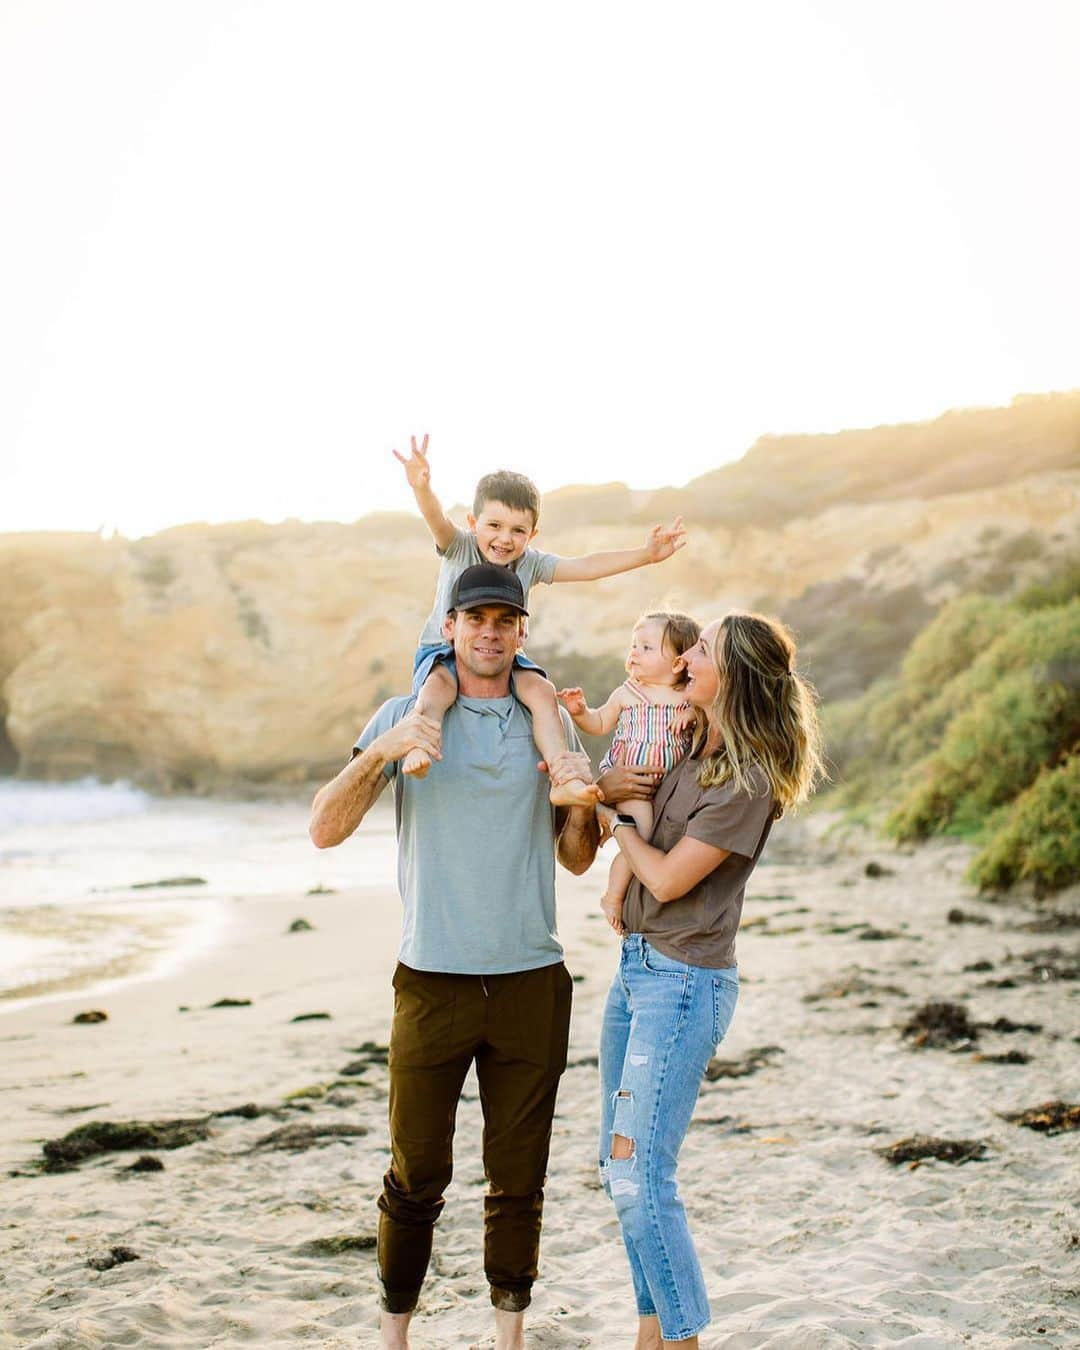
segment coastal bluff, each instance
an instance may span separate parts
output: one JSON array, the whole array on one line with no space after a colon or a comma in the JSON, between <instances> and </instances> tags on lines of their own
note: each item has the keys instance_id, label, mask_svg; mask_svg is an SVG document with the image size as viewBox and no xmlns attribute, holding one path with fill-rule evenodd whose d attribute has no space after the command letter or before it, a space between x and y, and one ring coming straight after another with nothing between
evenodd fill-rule
<instances>
[{"instance_id":1,"label":"coastal bluff","mask_svg":"<svg viewBox=\"0 0 1080 1350\"><path fill-rule=\"evenodd\" d=\"M370 713L387 696L408 690L415 641L431 603L437 560L421 518L406 513L369 515L353 523L184 525L138 540L73 532L0 535L0 772L40 778L129 778L158 791L222 791L239 784L295 784L335 772ZM596 583L535 589L528 650L561 681L589 684L589 674L615 679L633 620L646 606L676 605L705 618L736 606L768 607L796 627L811 672L826 698L852 697L899 659L906 644L946 600L968 588L1005 593L1054 559L1076 553L1080 532L1080 393L1024 397L1003 408L952 412L931 422L834 435L762 438L738 461L681 487L639 493L621 484L560 489L545 498L538 546L563 555L636 545L653 521L684 515L690 544L667 563Z\"/></svg>"}]
</instances>

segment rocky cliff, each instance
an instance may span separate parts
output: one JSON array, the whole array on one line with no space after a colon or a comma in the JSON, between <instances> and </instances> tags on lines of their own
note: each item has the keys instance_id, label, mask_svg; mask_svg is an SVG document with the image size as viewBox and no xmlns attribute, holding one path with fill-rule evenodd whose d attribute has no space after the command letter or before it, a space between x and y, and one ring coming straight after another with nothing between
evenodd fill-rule
<instances>
[{"instance_id":1,"label":"rocky cliff","mask_svg":"<svg viewBox=\"0 0 1080 1350\"><path fill-rule=\"evenodd\" d=\"M437 563L422 521L409 515L379 515L351 524L187 525L136 541L73 533L0 536L0 770L38 777L127 776L160 789L216 790L239 781L289 782L322 776L339 766L367 716L387 694L407 688L414 644L431 599ZM1004 592L1076 548L1080 535L1080 397L1079 393L1018 400L1005 409L958 412L930 423L821 437L765 438L740 461L679 489L637 494L621 485L560 490L546 498L539 544L564 556L637 543L650 521L682 512L691 526L690 545L666 564L593 584L540 588L534 593L530 651L561 681L581 682L597 698L616 680L629 629L643 607L666 601L706 617L736 606L768 607L796 626L812 676L831 699L854 695L892 663L945 599L967 588Z\"/></svg>"}]
</instances>

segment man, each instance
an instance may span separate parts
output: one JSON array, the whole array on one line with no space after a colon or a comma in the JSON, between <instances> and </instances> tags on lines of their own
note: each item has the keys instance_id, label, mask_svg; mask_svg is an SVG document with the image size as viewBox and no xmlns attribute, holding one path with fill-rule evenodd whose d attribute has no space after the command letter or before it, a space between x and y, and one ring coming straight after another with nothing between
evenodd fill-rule
<instances>
[{"instance_id":1,"label":"man","mask_svg":"<svg viewBox=\"0 0 1080 1350\"><path fill-rule=\"evenodd\" d=\"M566 1060L572 983L563 963L555 922L554 856L575 875L588 869L600 839L593 807L552 808L538 764L528 715L512 695L511 670L527 613L521 581L505 568L483 563L466 569L455 583L443 631L454 646L459 692L441 728L414 710L415 696L390 699L361 733L351 763L314 798L310 834L317 847L335 847L353 832L389 780L395 785L399 888L405 910L389 1053L391 1164L379 1202L378 1263L382 1289L380 1333L384 1348L408 1347L408 1328L429 1260L434 1227L451 1174L454 1119L465 1075L475 1059L484 1119L484 1165L489 1184L484 1207L484 1262L495 1312L497 1350L524 1347L524 1317L537 1267L543 1193L556 1091ZM558 779L592 775L572 725L564 712L569 750L547 768ZM400 760L415 746L436 761L425 779L398 772Z\"/></svg>"}]
</instances>

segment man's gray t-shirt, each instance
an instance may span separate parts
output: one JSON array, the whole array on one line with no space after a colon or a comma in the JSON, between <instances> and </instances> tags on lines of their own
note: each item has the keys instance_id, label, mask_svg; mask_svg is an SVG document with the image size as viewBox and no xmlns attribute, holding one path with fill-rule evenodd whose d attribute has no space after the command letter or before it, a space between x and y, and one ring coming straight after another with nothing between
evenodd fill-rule
<instances>
[{"instance_id":1,"label":"man's gray t-shirt","mask_svg":"<svg viewBox=\"0 0 1080 1350\"><path fill-rule=\"evenodd\" d=\"M528 712L514 698L476 699L458 695L443 721L442 756L422 779L400 773L397 761L383 769L394 786L398 848L398 885L404 908L400 961L413 969L446 973L495 974L535 969L562 961L563 950L557 935L555 900L554 810L549 801L550 779L536 768L539 758ZM386 701L361 733L353 753L361 751L413 709L414 695ZM581 747L568 715L561 709L569 749Z\"/></svg>"},{"instance_id":2,"label":"man's gray t-shirt","mask_svg":"<svg viewBox=\"0 0 1080 1350\"><path fill-rule=\"evenodd\" d=\"M445 551L440 552L441 561L434 604L419 639L420 647L444 642L443 623L450 606L450 596L457 577L467 568L487 561L480 552L473 532L457 528L453 539ZM558 556L527 547L522 556L509 565L521 582L527 603L530 590L537 583L552 583L556 566L560 560Z\"/></svg>"}]
</instances>

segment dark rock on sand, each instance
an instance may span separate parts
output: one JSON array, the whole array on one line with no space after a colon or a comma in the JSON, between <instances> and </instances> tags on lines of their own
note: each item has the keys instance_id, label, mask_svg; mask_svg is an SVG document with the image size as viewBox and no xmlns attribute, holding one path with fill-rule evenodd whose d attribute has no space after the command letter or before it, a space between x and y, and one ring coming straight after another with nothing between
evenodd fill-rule
<instances>
[{"instance_id":1,"label":"dark rock on sand","mask_svg":"<svg viewBox=\"0 0 1080 1350\"><path fill-rule=\"evenodd\" d=\"M1048 933L1072 930L1080 927L1080 912L1054 912L1019 926L1020 931L1032 933Z\"/></svg>"},{"instance_id":2,"label":"dark rock on sand","mask_svg":"<svg viewBox=\"0 0 1080 1350\"><path fill-rule=\"evenodd\" d=\"M948 924L957 925L963 924L988 925L992 923L991 918L966 912L959 908L953 908L948 911L947 920Z\"/></svg>"},{"instance_id":3,"label":"dark rock on sand","mask_svg":"<svg viewBox=\"0 0 1080 1350\"><path fill-rule=\"evenodd\" d=\"M235 1117L250 1119L256 1119L266 1113L263 1108L252 1102L248 1102L235 1107L222 1110L213 1113L214 1118Z\"/></svg>"},{"instance_id":4,"label":"dark rock on sand","mask_svg":"<svg viewBox=\"0 0 1080 1350\"><path fill-rule=\"evenodd\" d=\"M1039 1106L1018 1112L1000 1113L1002 1119L1050 1135L1080 1129L1080 1104L1069 1104L1063 1101L1057 1100L1044 1103Z\"/></svg>"},{"instance_id":5,"label":"dark rock on sand","mask_svg":"<svg viewBox=\"0 0 1080 1350\"><path fill-rule=\"evenodd\" d=\"M893 870L885 867L881 864L872 860L867 863L864 870L865 874L868 878L877 879L882 877L891 876L895 874Z\"/></svg>"},{"instance_id":6,"label":"dark rock on sand","mask_svg":"<svg viewBox=\"0 0 1080 1350\"><path fill-rule=\"evenodd\" d=\"M879 993L885 993L903 997L905 991L891 985L876 985L857 972L851 972L842 975L828 982L815 992L803 995L802 1001L809 1004L856 995Z\"/></svg>"},{"instance_id":7,"label":"dark rock on sand","mask_svg":"<svg viewBox=\"0 0 1080 1350\"><path fill-rule=\"evenodd\" d=\"M373 1250L377 1244L377 1236L364 1234L366 1235L346 1235L312 1240L297 1248L299 1255L322 1257L339 1255L347 1252Z\"/></svg>"},{"instance_id":8,"label":"dark rock on sand","mask_svg":"<svg viewBox=\"0 0 1080 1350\"><path fill-rule=\"evenodd\" d=\"M86 1265L97 1271L106 1271L120 1264L141 1260L140 1255L129 1248L122 1246L112 1246L107 1255L89 1258Z\"/></svg>"},{"instance_id":9,"label":"dark rock on sand","mask_svg":"<svg viewBox=\"0 0 1080 1350\"><path fill-rule=\"evenodd\" d=\"M251 1006L253 1000L247 999L227 998L223 998L208 1006L211 1008L220 1008L243 1007Z\"/></svg>"},{"instance_id":10,"label":"dark rock on sand","mask_svg":"<svg viewBox=\"0 0 1080 1350\"><path fill-rule=\"evenodd\" d=\"M308 889L306 893L308 896L319 895L331 895L337 893L335 889L324 886L320 883L315 886Z\"/></svg>"},{"instance_id":11,"label":"dark rock on sand","mask_svg":"<svg viewBox=\"0 0 1080 1350\"><path fill-rule=\"evenodd\" d=\"M149 1172L160 1172L165 1170L162 1161L153 1155L143 1154L138 1157L135 1162L131 1164L124 1170L128 1172L144 1173Z\"/></svg>"},{"instance_id":12,"label":"dark rock on sand","mask_svg":"<svg viewBox=\"0 0 1080 1350\"><path fill-rule=\"evenodd\" d=\"M868 926L858 933L858 939L865 941L880 941L895 940L904 936L899 931L884 929Z\"/></svg>"},{"instance_id":13,"label":"dark rock on sand","mask_svg":"<svg viewBox=\"0 0 1080 1350\"><path fill-rule=\"evenodd\" d=\"M995 969L994 963L988 960L982 959L963 967L964 972L982 973L991 971Z\"/></svg>"},{"instance_id":14,"label":"dark rock on sand","mask_svg":"<svg viewBox=\"0 0 1080 1350\"><path fill-rule=\"evenodd\" d=\"M345 1048L351 1053L365 1057L369 1062L386 1064L390 1047L367 1041L358 1046Z\"/></svg>"},{"instance_id":15,"label":"dark rock on sand","mask_svg":"<svg viewBox=\"0 0 1080 1350\"><path fill-rule=\"evenodd\" d=\"M712 1058L705 1068L704 1076L707 1081L745 1077L754 1074L767 1065L777 1056L784 1053L782 1047L774 1046L763 1046L748 1051L743 1057L735 1059Z\"/></svg>"},{"instance_id":16,"label":"dark rock on sand","mask_svg":"<svg viewBox=\"0 0 1080 1350\"><path fill-rule=\"evenodd\" d=\"M1031 1060L1031 1055L1022 1051L1012 1050L998 1054L976 1054L972 1057L975 1062L1006 1064L1028 1064Z\"/></svg>"},{"instance_id":17,"label":"dark rock on sand","mask_svg":"<svg viewBox=\"0 0 1080 1350\"><path fill-rule=\"evenodd\" d=\"M1042 1024L1026 1023L1015 1022L1004 1016L999 1016L995 1021L987 1023L979 1023L978 1026L982 1029L1003 1033L1011 1033L1020 1032L1037 1033L1043 1030Z\"/></svg>"},{"instance_id":18,"label":"dark rock on sand","mask_svg":"<svg viewBox=\"0 0 1080 1350\"><path fill-rule=\"evenodd\" d=\"M313 925L304 918L301 917L296 919L291 923L286 931L290 933L313 931ZM314 893L309 891L308 894Z\"/></svg>"},{"instance_id":19,"label":"dark rock on sand","mask_svg":"<svg viewBox=\"0 0 1080 1350\"><path fill-rule=\"evenodd\" d=\"M207 1117L156 1121L91 1122L77 1128L61 1138L43 1143L44 1171L67 1170L88 1159L110 1151L145 1149L176 1149L208 1138L209 1130Z\"/></svg>"},{"instance_id":20,"label":"dark rock on sand","mask_svg":"<svg viewBox=\"0 0 1080 1350\"><path fill-rule=\"evenodd\" d=\"M371 1063L367 1060L355 1060L350 1062L337 1072L342 1076L347 1077L356 1077L367 1073Z\"/></svg>"},{"instance_id":21,"label":"dark rock on sand","mask_svg":"<svg viewBox=\"0 0 1080 1350\"><path fill-rule=\"evenodd\" d=\"M128 889L141 890L155 888L200 886L208 884L206 879L196 876L180 876L133 884Z\"/></svg>"},{"instance_id":22,"label":"dark rock on sand","mask_svg":"<svg viewBox=\"0 0 1080 1350\"><path fill-rule=\"evenodd\" d=\"M926 1004L915 1013L902 1029L902 1036L918 1048L967 1048L978 1039L978 1027L969 1020L967 1010L960 1005L948 1002Z\"/></svg>"},{"instance_id":23,"label":"dark rock on sand","mask_svg":"<svg viewBox=\"0 0 1080 1350\"><path fill-rule=\"evenodd\" d=\"M597 1067L599 1062L597 1055L585 1055L577 1058L572 1061L568 1061L567 1068L588 1067Z\"/></svg>"},{"instance_id":24,"label":"dark rock on sand","mask_svg":"<svg viewBox=\"0 0 1080 1350\"><path fill-rule=\"evenodd\" d=\"M369 1131L367 1127L362 1125L336 1124L292 1124L283 1127L256 1141L255 1148L294 1150L304 1150L330 1139L348 1137L359 1137L367 1135Z\"/></svg>"},{"instance_id":25,"label":"dark rock on sand","mask_svg":"<svg viewBox=\"0 0 1080 1350\"><path fill-rule=\"evenodd\" d=\"M886 1147L873 1150L895 1167L905 1163L916 1164L928 1158L956 1164L983 1159L987 1146L978 1140L953 1140L924 1136L913 1136L898 1141Z\"/></svg>"},{"instance_id":26,"label":"dark rock on sand","mask_svg":"<svg viewBox=\"0 0 1080 1350\"><path fill-rule=\"evenodd\" d=\"M100 1010L90 1010L76 1015L72 1020L74 1024L94 1024L104 1022L108 1020L107 1012Z\"/></svg>"},{"instance_id":27,"label":"dark rock on sand","mask_svg":"<svg viewBox=\"0 0 1080 1350\"><path fill-rule=\"evenodd\" d=\"M300 1014L289 1020L294 1023L316 1020L331 1020L331 1014L327 1012L314 1012L310 1013Z\"/></svg>"}]
</instances>

